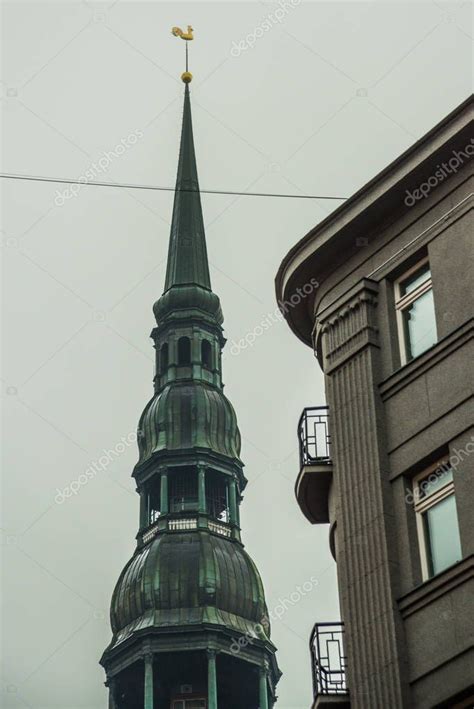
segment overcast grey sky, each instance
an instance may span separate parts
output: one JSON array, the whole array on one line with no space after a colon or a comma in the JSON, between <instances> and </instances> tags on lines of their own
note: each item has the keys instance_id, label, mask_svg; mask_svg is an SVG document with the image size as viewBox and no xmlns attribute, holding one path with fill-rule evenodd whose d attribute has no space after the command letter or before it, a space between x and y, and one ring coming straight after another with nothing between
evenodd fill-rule
<instances>
[{"instance_id":1,"label":"overcast grey sky","mask_svg":"<svg viewBox=\"0 0 474 709\"><path fill-rule=\"evenodd\" d=\"M182 105L183 42L170 35L171 26L193 24L196 40L191 44L192 98L196 146L201 188L349 196L470 94L472 32L469 2L402 2L295 3L278 23L275 13L279 3L127 2L3 3L3 171L79 178L103 158L97 180L172 186L175 179ZM141 412L152 393L153 351L149 334L154 324L151 307L162 290L173 194L85 186L60 205L64 186L3 181L4 344L3 553L6 570L3 578L5 671L0 702L6 709L104 709L107 700L98 660L110 637L108 607L115 580L133 551L138 519L138 501L130 475L137 458L135 445L117 445L135 430ZM319 584L272 625L283 677L279 686L279 709L307 709L312 698L308 637L313 623L339 617L335 569L328 548L326 527L310 527L298 510L292 489L298 470L296 424L303 406L324 404L323 380L312 352L297 341L284 323L275 324L238 355L231 345L251 332L276 308L272 281L282 257L296 241L340 203L336 202L203 195L213 289L221 296L228 342L224 355L225 390L237 410L249 483L242 508L243 540L262 573L270 610L313 576ZM56 495L100 459L108 448L112 461L60 505Z\"/></svg>"}]
</instances>

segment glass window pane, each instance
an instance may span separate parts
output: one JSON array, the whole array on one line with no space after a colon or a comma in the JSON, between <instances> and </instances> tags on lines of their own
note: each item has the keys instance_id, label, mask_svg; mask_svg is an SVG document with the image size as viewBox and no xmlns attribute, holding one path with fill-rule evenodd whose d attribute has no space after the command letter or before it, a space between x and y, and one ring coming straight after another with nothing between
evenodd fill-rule
<instances>
[{"instance_id":1,"label":"glass window pane","mask_svg":"<svg viewBox=\"0 0 474 709\"><path fill-rule=\"evenodd\" d=\"M402 312L405 332L407 353L407 358L411 359L417 356L436 343L437 337L433 297L433 293L430 289L418 298Z\"/></svg>"},{"instance_id":2,"label":"glass window pane","mask_svg":"<svg viewBox=\"0 0 474 709\"><path fill-rule=\"evenodd\" d=\"M423 283L431 277L430 267L428 263L427 263L416 271L406 279L400 283L400 295L404 296L412 292L417 288Z\"/></svg>"},{"instance_id":3,"label":"glass window pane","mask_svg":"<svg viewBox=\"0 0 474 709\"><path fill-rule=\"evenodd\" d=\"M455 499L454 493L429 509L424 515L426 528L428 552L430 567L430 575L436 575L462 558Z\"/></svg>"},{"instance_id":4,"label":"glass window pane","mask_svg":"<svg viewBox=\"0 0 474 709\"><path fill-rule=\"evenodd\" d=\"M418 483L419 493L420 500L430 496L452 481L453 479L453 472L447 463L432 471L432 473Z\"/></svg>"}]
</instances>

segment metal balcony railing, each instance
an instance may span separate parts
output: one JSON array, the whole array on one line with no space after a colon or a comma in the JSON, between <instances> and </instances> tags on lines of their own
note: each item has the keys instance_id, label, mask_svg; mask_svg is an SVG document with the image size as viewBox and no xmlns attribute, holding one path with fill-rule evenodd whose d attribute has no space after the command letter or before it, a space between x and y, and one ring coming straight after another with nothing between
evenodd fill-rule
<instances>
[{"instance_id":1,"label":"metal balcony railing","mask_svg":"<svg viewBox=\"0 0 474 709\"><path fill-rule=\"evenodd\" d=\"M347 660L344 649L344 623L316 623L313 629L310 640L310 648L312 661L313 689L315 698L319 695L339 695L348 693L346 678L346 672Z\"/></svg>"},{"instance_id":2,"label":"metal balcony railing","mask_svg":"<svg viewBox=\"0 0 474 709\"><path fill-rule=\"evenodd\" d=\"M330 446L330 436L328 423L329 417L329 410L327 406L304 408L298 424L298 433L300 457L300 466L322 463L329 463L331 459Z\"/></svg>"}]
</instances>

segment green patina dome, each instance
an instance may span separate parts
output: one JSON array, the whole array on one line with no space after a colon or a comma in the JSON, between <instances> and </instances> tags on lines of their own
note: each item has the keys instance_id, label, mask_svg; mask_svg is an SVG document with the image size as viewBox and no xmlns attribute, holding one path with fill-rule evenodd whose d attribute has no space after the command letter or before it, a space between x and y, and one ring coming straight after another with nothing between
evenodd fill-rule
<instances>
[{"instance_id":1,"label":"green patina dome","mask_svg":"<svg viewBox=\"0 0 474 709\"><path fill-rule=\"evenodd\" d=\"M167 290L155 303L153 307L153 311L157 322L163 323L171 314L174 318L179 317L180 311L185 311L188 318L191 311L197 311L210 317L211 321L220 325L223 321L223 317L219 297L210 290L194 284L191 285L185 285L175 286Z\"/></svg>"},{"instance_id":2,"label":"green patina dome","mask_svg":"<svg viewBox=\"0 0 474 709\"><path fill-rule=\"evenodd\" d=\"M187 450L195 447L208 449L213 452L238 460L240 455L241 439L235 412L230 402L221 390L200 381L186 381L171 383L154 396L147 405L140 419L138 443L140 455L138 465L142 464L160 451Z\"/></svg>"},{"instance_id":3,"label":"green patina dome","mask_svg":"<svg viewBox=\"0 0 474 709\"><path fill-rule=\"evenodd\" d=\"M113 594L111 606L111 622L114 635L113 645L118 644L139 631L154 628L169 629L207 625L222 626L239 633L257 632L262 640L269 640L270 632L262 582L255 565L242 546L206 532L192 532L167 534L156 537L150 544L136 553L124 568ZM259 626L264 625L265 634Z\"/></svg>"}]
</instances>

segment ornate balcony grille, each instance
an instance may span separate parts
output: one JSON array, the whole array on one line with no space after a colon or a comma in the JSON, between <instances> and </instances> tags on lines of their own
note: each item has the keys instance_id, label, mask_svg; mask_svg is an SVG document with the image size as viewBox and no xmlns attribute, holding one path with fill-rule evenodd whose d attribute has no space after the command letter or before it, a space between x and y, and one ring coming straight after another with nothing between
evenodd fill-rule
<instances>
[{"instance_id":1,"label":"ornate balcony grille","mask_svg":"<svg viewBox=\"0 0 474 709\"><path fill-rule=\"evenodd\" d=\"M339 695L348 693L346 674L347 660L344 649L344 623L316 623L313 629L310 640L310 646L312 662L313 684L314 696L335 694Z\"/></svg>"},{"instance_id":2,"label":"ornate balcony grille","mask_svg":"<svg viewBox=\"0 0 474 709\"><path fill-rule=\"evenodd\" d=\"M304 409L298 424L298 433L300 457L300 466L309 465L327 462L329 463L331 459L330 446L330 438L328 422L329 416L329 411L327 406L309 407Z\"/></svg>"}]
</instances>

